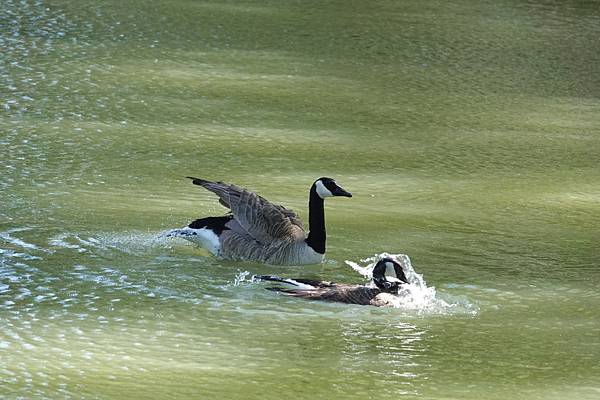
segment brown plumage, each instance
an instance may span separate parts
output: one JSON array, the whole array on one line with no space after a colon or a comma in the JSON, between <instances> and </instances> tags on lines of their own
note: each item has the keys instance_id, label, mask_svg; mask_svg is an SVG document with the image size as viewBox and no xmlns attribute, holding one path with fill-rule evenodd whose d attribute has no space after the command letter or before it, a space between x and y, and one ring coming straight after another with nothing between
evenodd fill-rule
<instances>
[{"instance_id":1,"label":"brown plumage","mask_svg":"<svg viewBox=\"0 0 600 400\"><path fill-rule=\"evenodd\" d=\"M213 182L198 178L188 177L195 184L203 187L219 196L219 202L225 207L230 209L236 220L244 231L255 240L261 243L268 243L278 239L304 239L305 235L303 226L301 221L293 211L282 206L274 204L253 192L247 190L236 185L220 182Z\"/></svg>"},{"instance_id":2,"label":"brown plumage","mask_svg":"<svg viewBox=\"0 0 600 400\"><path fill-rule=\"evenodd\" d=\"M294 297L299 297L304 299L364 305L382 306L393 306L394 295L398 293L399 285L409 283L400 264L391 258L382 258L373 269L373 285L340 284L324 281L305 279L287 279L274 276L256 276L259 280L273 281L295 286L295 288L286 288L274 287L269 289Z\"/></svg>"},{"instance_id":3,"label":"brown plumage","mask_svg":"<svg viewBox=\"0 0 600 400\"><path fill-rule=\"evenodd\" d=\"M299 297L310 300L315 300L346 303L350 304L369 305L374 305L378 297L382 292L379 288L360 285L342 284L330 283L326 286L322 285L313 289L275 289L290 296Z\"/></svg>"}]
</instances>

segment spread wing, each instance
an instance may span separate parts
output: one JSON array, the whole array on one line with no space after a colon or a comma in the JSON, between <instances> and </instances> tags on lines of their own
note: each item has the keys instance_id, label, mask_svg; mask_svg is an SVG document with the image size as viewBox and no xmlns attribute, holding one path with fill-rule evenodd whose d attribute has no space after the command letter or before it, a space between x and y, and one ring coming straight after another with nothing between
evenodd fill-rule
<instances>
[{"instance_id":1,"label":"spread wing","mask_svg":"<svg viewBox=\"0 0 600 400\"><path fill-rule=\"evenodd\" d=\"M254 193L235 185L221 182L213 182L196 178L188 177L195 184L203 187L219 196L219 203L230 209L235 219L244 230L252 237L261 243L269 243L275 240L292 238L297 239L304 238L305 233L300 221L294 212L282 206L273 204Z\"/></svg>"}]
</instances>

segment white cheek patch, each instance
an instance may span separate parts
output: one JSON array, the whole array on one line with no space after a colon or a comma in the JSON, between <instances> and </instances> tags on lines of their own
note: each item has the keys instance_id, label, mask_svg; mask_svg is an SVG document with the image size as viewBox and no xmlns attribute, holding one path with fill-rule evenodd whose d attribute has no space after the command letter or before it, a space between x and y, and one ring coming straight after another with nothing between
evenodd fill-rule
<instances>
[{"instance_id":1,"label":"white cheek patch","mask_svg":"<svg viewBox=\"0 0 600 400\"><path fill-rule=\"evenodd\" d=\"M386 276L386 281L391 282L403 283L403 281L397 278L392 277L388 276Z\"/></svg>"},{"instance_id":2,"label":"white cheek patch","mask_svg":"<svg viewBox=\"0 0 600 400\"><path fill-rule=\"evenodd\" d=\"M388 280L389 281L393 281L393 279L398 280L398 279L394 266L395 265L391 262L386 262L385 265L386 265L385 276Z\"/></svg>"},{"instance_id":3,"label":"white cheek patch","mask_svg":"<svg viewBox=\"0 0 600 400\"><path fill-rule=\"evenodd\" d=\"M318 195L322 198L328 197L332 197L333 195L325 186L320 179L316 183L316 191Z\"/></svg>"}]
</instances>

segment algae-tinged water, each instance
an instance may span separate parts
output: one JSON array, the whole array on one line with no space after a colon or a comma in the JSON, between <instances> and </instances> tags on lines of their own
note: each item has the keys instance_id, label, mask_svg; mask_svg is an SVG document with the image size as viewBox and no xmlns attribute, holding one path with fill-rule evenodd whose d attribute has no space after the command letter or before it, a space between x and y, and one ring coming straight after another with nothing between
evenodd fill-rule
<instances>
[{"instance_id":1,"label":"algae-tinged water","mask_svg":"<svg viewBox=\"0 0 600 400\"><path fill-rule=\"evenodd\" d=\"M0 25L0 398L279 398L594 399L600 395L600 41L600 8L598 2L519 1L173 1L1 0ZM319 176L333 176L355 197L327 200L328 252L323 266L283 267L219 261L184 242L155 239L162 230L181 226L197 217L224 213L213 195L189 184L186 174L237 183L296 210L305 221L308 186ZM343 261L356 261L384 252L410 254L415 269L452 309L424 312L316 303L282 297L249 280L251 273L314 277L347 282L363 282Z\"/></svg>"}]
</instances>

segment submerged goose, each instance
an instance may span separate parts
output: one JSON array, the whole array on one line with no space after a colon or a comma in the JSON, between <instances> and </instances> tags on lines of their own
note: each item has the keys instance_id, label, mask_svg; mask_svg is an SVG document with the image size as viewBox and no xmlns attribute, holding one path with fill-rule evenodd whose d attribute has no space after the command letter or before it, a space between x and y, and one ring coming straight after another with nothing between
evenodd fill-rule
<instances>
[{"instance_id":1,"label":"submerged goose","mask_svg":"<svg viewBox=\"0 0 600 400\"><path fill-rule=\"evenodd\" d=\"M310 189L309 204L309 225L310 231L307 235L301 222L293 211L282 206L271 203L257 194L235 185L221 182L213 182L198 178L188 177L192 182L218 195L220 204L230 209L231 213L224 216L203 218L194 221L184 228L171 230L164 235L168 237L181 237L201 245L215 255L228 259L238 259L278 265L316 264L322 262L325 253L326 237L324 210L324 198L336 196L352 197L351 193L342 188L331 178L322 177L314 182Z\"/></svg>"},{"instance_id":2,"label":"submerged goose","mask_svg":"<svg viewBox=\"0 0 600 400\"><path fill-rule=\"evenodd\" d=\"M382 258L375 266L373 270L373 285L336 284L331 282L307 279L287 279L275 276L256 276L255 279L284 283L293 286L292 288L268 288L288 295L306 299L364 305L385 306L393 306L393 300L398 292L400 285L409 283L400 264L392 258Z\"/></svg>"}]
</instances>

